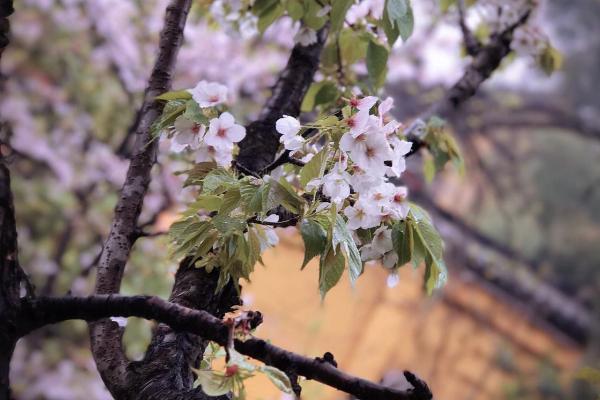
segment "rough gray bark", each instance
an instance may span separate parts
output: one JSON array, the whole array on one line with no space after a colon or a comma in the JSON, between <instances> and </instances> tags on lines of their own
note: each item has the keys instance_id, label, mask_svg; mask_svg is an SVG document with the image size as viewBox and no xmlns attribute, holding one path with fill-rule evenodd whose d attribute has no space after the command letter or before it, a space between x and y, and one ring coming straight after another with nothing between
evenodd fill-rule
<instances>
[{"instance_id":1,"label":"rough gray bark","mask_svg":"<svg viewBox=\"0 0 600 400\"><path fill-rule=\"evenodd\" d=\"M165 103L155 100L155 97L167 91L170 87L177 54L183 40L183 31L192 0L172 0L166 10L164 27L160 35L158 55L146 89L141 115L136 131L136 142L133 155L119 199L115 208L115 212L109 235L106 240L97 270L96 293L118 293L126 263L136 237L137 224L146 191L150 182L150 173L156 158L157 141L151 141L151 125L161 114ZM125 380L127 361L121 345L122 332L116 324L108 320L90 324L91 341L94 358L103 380L113 395L119 399L129 389Z\"/></svg>"}]
</instances>

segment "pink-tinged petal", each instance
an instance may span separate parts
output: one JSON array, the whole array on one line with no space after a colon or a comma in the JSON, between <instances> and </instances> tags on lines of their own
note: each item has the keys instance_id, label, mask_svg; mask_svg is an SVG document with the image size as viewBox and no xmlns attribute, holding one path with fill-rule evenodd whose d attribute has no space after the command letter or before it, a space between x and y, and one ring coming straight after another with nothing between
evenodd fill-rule
<instances>
[{"instance_id":1,"label":"pink-tinged petal","mask_svg":"<svg viewBox=\"0 0 600 400\"><path fill-rule=\"evenodd\" d=\"M244 127L240 125L234 124L234 125L227 129L227 136L231 142L232 142L236 143L240 141L245 137L246 133L246 131Z\"/></svg>"},{"instance_id":2,"label":"pink-tinged petal","mask_svg":"<svg viewBox=\"0 0 600 400\"><path fill-rule=\"evenodd\" d=\"M377 97L373 96L368 96L359 100L357 108L360 110L370 110L377 101Z\"/></svg>"},{"instance_id":3,"label":"pink-tinged petal","mask_svg":"<svg viewBox=\"0 0 600 400\"><path fill-rule=\"evenodd\" d=\"M219 117L220 124L222 129L227 129L231 127L235 124L235 120L233 116L228 112L223 112Z\"/></svg>"},{"instance_id":4,"label":"pink-tinged petal","mask_svg":"<svg viewBox=\"0 0 600 400\"><path fill-rule=\"evenodd\" d=\"M216 135L218 132L221 126L220 121L218 118L214 118L210 120L209 126L209 130L207 134L207 138L209 136Z\"/></svg>"},{"instance_id":5,"label":"pink-tinged petal","mask_svg":"<svg viewBox=\"0 0 600 400\"><path fill-rule=\"evenodd\" d=\"M412 142L411 142L403 140L400 141L394 145L394 149L396 154L404 155L411 151L412 146Z\"/></svg>"},{"instance_id":6,"label":"pink-tinged petal","mask_svg":"<svg viewBox=\"0 0 600 400\"><path fill-rule=\"evenodd\" d=\"M381 103L378 108L378 112L380 117L381 117L390 111L393 106L394 101L392 97L388 97L387 99L382 102Z\"/></svg>"}]
</instances>

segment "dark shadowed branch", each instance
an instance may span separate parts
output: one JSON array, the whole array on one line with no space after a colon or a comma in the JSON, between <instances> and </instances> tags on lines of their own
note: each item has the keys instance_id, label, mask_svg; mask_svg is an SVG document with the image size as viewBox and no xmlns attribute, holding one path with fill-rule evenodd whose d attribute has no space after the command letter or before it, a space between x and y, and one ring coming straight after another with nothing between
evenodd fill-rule
<instances>
[{"instance_id":1,"label":"dark shadowed branch","mask_svg":"<svg viewBox=\"0 0 600 400\"><path fill-rule=\"evenodd\" d=\"M156 320L166 323L178 332L186 331L223 345L227 345L228 335L228 328L222 321L205 311L188 308L156 297L144 296L97 295L88 297L40 298L24 300L21 309L22 324L17 327L20 336L44 325L71 319L80 319L91 320L113 316L128 317L133 316ZM244 341L236 340L235 347L240 353L280 369L291 369L301 376L320 382L355 396L363 400L427 400L433 398L426 384L408 372L407 377L414 388L404 391L385 387L344 373L331 364L320 359L313 359L293 353L256 338L251 338Z\"/></svg>"},{"instance_id":2,"label":"dark shadowed branch","mask_svg":"<svg viewBox=\"0 0 600 400\"><path fill-rule=\"evenodd\" d=\"M97 270L96 293L118 293L125 266L135 239L138 220L151 177L150 173L156 159L157 141L152 141L151 126L160 115L164 106L164 102L156 101L155 97L169 89L177 54L183 40L183 31L192 0L172 0L167 7L164 22L164 26L159 38L159 52L146 89L139 122L136 128L136 141L124 185L117 203L109 235L105 242ZM112 394L117 397L126 389L124 380L127 361L120 342L122 332L109 321L102 321L91 325L91 342L95 360L102 377Z\"/></svg>"}]
</instances>

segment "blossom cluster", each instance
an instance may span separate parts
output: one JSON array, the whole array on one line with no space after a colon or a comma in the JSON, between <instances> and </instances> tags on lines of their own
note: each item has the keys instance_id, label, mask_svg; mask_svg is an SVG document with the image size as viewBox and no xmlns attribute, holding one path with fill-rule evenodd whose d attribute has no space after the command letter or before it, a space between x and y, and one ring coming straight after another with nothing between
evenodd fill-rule
<instances>
[{"instance_id":1,"label":"blossom cluster","mask_svg":"<svg viewBox=\"0 0 600 400\"><path fill-rule=\"evenodd\" d=\"M344 108L342 120L337 118L333 124L330 116L310 127L318 129L319 133L306 139L302 134L307 132L296 118L285 116L276 122L276 129L281 134L280 141L293 155L314 152L315 143L323 143L322 137L328 138L324 146L315 150L327 152L324 158L326 164L325 171L307 183L304 190L320 192L327 200L321 204L321 208L335 207L346 217L348 229L352 230L354 240L360 248L362 261L381 260L386 267L393 269L398 261L398 256L393 250L390 226L395 222L405 219L409 211L406 187L396 185L393 180L399 178L406 168L405 157L411 149L412 143L401 138L401 124L388 115L393 105L393 98L388 98L382 101L374 96L363 97L353 96ZM360 232L368 232L373 239L367 243L360 239Z\"/></svg>"},{"instance_id":2,"label":"blossom cluster","mask_svg":"<svg viewBox=\"0 0 600 400\"><path fill-rule=\"evenodd\" d=\"M175 152L181 152L187 149L195 151L195 162L204 162L215 161L219 166L226 167L230 166L233 158L234 144L242 140L246 133L244 127L235 123L235 119L230 113L225 111L209 120L208 126L189 117L185 114L178 116L174 122L173 127L174 132L171 150ZM216 111L216 107L227 101L227 87L218 83L201 81L193 88L188 91L201 110L208 109L212 112Z\"/></svg>"}]
</instances>

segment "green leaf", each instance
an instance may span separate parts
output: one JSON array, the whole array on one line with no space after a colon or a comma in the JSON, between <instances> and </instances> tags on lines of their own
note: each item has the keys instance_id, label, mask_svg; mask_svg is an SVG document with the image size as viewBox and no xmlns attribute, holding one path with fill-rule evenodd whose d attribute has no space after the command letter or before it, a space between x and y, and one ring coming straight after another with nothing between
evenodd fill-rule
<instances>
[{"instance_id":1,"label":"green leaf","mask_svg":"<svg viewBox=\"0 0 600 400\"><path fill-rule=\"evenodd\" d=\"M321 177L324 171L325 164L329 150L328 146L324 146L318 153L301 168L299 174L299 178L300 184L304 187L313 179Z\"/></svg>"},{"instance_id":2,"label":"green leaf","mask_svg":"<svg viewBox=\"0 0 600 400\"><path fill-rule=\"evenodd\" d=\"M412 8L409 4L409 8L407 13L396 21L397 27L398 25L400 35L405 43L409 39L412 34L414 30L414 17Z\"/></svg>"},{"instance_id":3,"label":"green leaf","mask_svg":"<svg viewBox=\"0 0 600 400\"><path fill-rule=\"evenodd\" d=\"M202 209L210 212L219 210L223 201L220 196L212 195L200 195L195 202L190 205L190 208L198 209L198 210Z\"/></svg>"},{"instance_id":4,"label":"green leaf","mask_svg":"<svg viewBox=\"0 0 600 400\"><path fill-rule=\"evenodd\" d=\"M157 100L171 101L174 100L187 100L192 99L192 97L191 93L186 90L180 90L178 91L172 91L166 92L160 95L155 98Z\"/></svg>"},{"instance_id":5,"label":"green leaf","mask_svg":"<svg viewBox=\"0 0 600 400\"><path fill-rule=\"evenodd\" d=\"M298 214L302 213L305 200L297 194L287 181L282 178L279 182L272 180L270 183L270 189L268 195L267 208L271 209L281 205L292 213Z\"/></svg>"},{"instance_id":6,"label":"green leaf","mask_svg":"<svg viewBox=\"0 0 600 400\"><path fill-rule=\"evenodd\" d=\"M218 241L219 235L217 231L213 230L209 231L205 237L199 244L194 255L194 258L192 262L194 262L204 256L212 249L213 245Z\"/></svg>"},{"instance_id":7,"label":"green leaf","mask_svg":"<svg viewBox=\"0 0 600 400\"><path fill-rule=\"evenodd\" d=\"M431 295L435 289L439 289L446 283L447 279L447 268L443 260L439 259L434 259L428 255L425 259L426 266L425 279L425 288L428 295Z\"/></svg>"},{"instance_id":8,"label":"green leaf","mask_svg":"<svg viewBox=\"0 0 600 400\"><path fill-rule=\"evenodd\" d=\"M447 279L447 269L442 258L443 248L443 243L440 236L428 219L423 218L419 220L414 220L410 216L407 220L414 231L414 243L415 253L419 252L418 257L423 256L426 265L425 278L425 288L428 294L432 294L433 290L439 288L444 285Z\"/></svg>"},{"instance_id":9,"label":"green leaf","mask_svg":"<svg viewBox=\"0 0 600 400\"><path fill-rule=\"evenodd\" d=\"M235 187L226 192L223 197L223 201L221 206L219 210L219 215L227 215L233 210L239 206L241 198L240 192L239 188Z\"/></svg>"},{"instance_id":10,"label":"green leaf","mask_svg":"<svg viewBox=\"0 0 600 400\"><path fill-rule=\"evenodd\" d=\"M153 124L151 129L152 131L152 135L155 137L164 129L170 126L172 126L177 117L178 117L184 112L186 108L185 104L178 101L173 101L166 104L162 114Z\"/></svg>"},{"instance_id":11,"label":"green leaf","mask_svg":"<svg viewBox=\"0 0 600 400\"><path fill-rule=\"evenodd\" d=\"M303 4L301 0L287 0L286 5L286 10L288 14L292 19L296 21L301 19L304 15L305 11Z\"/></svg>"},{"instance_id":12,"label":"green leaf","mask_svg":"<svg viewBox=\"0 0 600 400\"><path fill-rule=\"evenodd\" d=\"M344 19L348 10L353 3L353 0L333 0L331 14L330 18L331 24L331 32L337 32L343 27Z\"/></svg>"},{"instance_id":13,"label":"green leaf","mask_svg":"<svg viewBox=\"0 0 600 400\"><path fill-rule=\"evenodd\" d=\"M334 102L339 98L340 94L336 84L330 81L324 81L317 93L316 93L314 101L314 106L325 105Z\"/></svg>"},{"instance_id":14,"label":"green leaf","mask_svg":"<svg viewBox=\"0 0 600 400\"><path fill-rule=\"evenodd\" d=\"M230 234L233 232L242 232L246 229L247 225L245 221L238 218L234 218L222 215L217 215L211 220L215 228L224 235Z\"/></svg>"},{"instance_id":15,"label":"green leaf","mask_svg":"<svg viewBox=\"0 0 600 400\"><path fill-rule=\"evenodd\" d=\"M324 26L327 21L327 17L325 16L321 17L317 15L323 7L318 1L314 0L304 0L305 8L305 14L302 20L305 26L309 28L314 30L318 30Z\"/></svg>"},{"instance_id":16,"label":"green leaf","mask_svg":"<svg viewBox=\"0 0 600 400\"><path fill-rule=\"evenodd\" d=\"M323 81L319 82L315 82L311 84L304 97L303 101L301 105L301 112L308 112L312 111L315 107L315 102L316 96L322 87L324 83Z\"/></svg>"},{"instance_id":17,"label":"green leaf","mask_svg":"<svg viewBox=\"0 0 600 400\"><path fill-rule=\"evenodd\" d=\"M392 47L397 40L400 35L400 32L397 23L390 18L387 11L387 7L385 7L381 22L388 41L389 46Z\"/></svg>"},{"instance_id":18,"label":"green leaf","mask_svg":"<svg viewBox=\"0 0 600 400\"><path fill-rule=\"evenodd\" d=\"M354 284L363 271L363 267L361 259L360 253L350 233L342 216L337 213L335 220L332 237L332 247L335 249L339 243L342 251L348 260L349 274L351 283Z\"/></svg>"},{"instance_id":19,"label":"green leaf","mask_svg":"<svg viewBox=\"0 0 600 400\"><path fill-rule=\"evenodd\" d=\"M345 265L344 255L343 255L342 251L336 251L330 246L326 254L322 256L320 261L319 282L319 286L322 299L324 299L327 292L339 282L343 273Z\"/></svg>"},{"instance_id":20,"label":"green leaf","mask_svg":"<svg viewBox=\"0 0 600 400\"><path fill-rule=\"evenodd\" d=\"M392 241L394 249L398 256L397 266L401 266L411 261L413 257L414 242L413 231L410 226L406 221L400 221L393 226L392 233Z\"/></svg>"},{"instance_id":21,"label":"green leaf","mask_svg":"<svg viewBox=\"0 0 600 400\"><path fill-rule=\"evenodd\" d=\"M265 365L259 369L264 373L275 386L281 391L288 394L293 394L291 383L287 375L283 372L277 368Z\"/></svg>"},{"instance_id":22,"label":"green leaf","mask_svg":"<svg viewBox=\"0 0 600 400\"><path fill-rule=\"evenodd\" d=\"M387 12L389 20L393 23L407 14L410 8L410 4L409 0L387 0L385 9Z\"/></svg>"},{"instance_id":23,"label":"green leaf","mask_svg":"<svg viewBox=\"0 0 600 400\"><path fill-rule=\"evenodd\" d=\"M316 256L322 254L326 248L327 240L327 233L325 228L320 223L315 220L309 218L302 220L300 228L305 247L305 251L304 260L301 268L304 269L308 262Z\"/></svg>"},{"instance_id":24,"label":"green leaf","mask_svg":"<svg viewBox=\"0 0 600 400\"><path fill-rule=\"evenodd\" d=\"M216 162L203 162L195 164L191 169L183 171L179 171L175 173L176 175L187 174L188 176L183 185L183 187L194 185L201 185L202 181L208 173L217 168Z\"/></svg>"},{"instance_id":25,"label":"green leaf","mask_svg":"<svg viewBox=\"0 0 600 400\"><path fill-rule=\"evenodd\" d=\"M258 21L257 26L260 33L264 33L267 28L278 18L283 15L285 10L282 4L279 0L257 0L253 6L253 13L258 16Z\"/></svg>"},{"instance_id":26,"label":"green leaf","mask_svg":"<svg viewBox=\"0 0 600 400\"><path fill-rule=\"evenodd\" d=\"M209 172L205 177L203 181L203 193L210 194L214 193L216 194L221 193L226 190L234 186L239 185L239 181L229 172L222 168L218 168Z\"/></svg>"},{"instance_id":27,"label":"green leaf","mask_svg":"<svg viewBox=\"0 0 600 400\"><path fill-rule=\"evenodd\" d=\"M202 391L207 395L212 397L224 395L232 391L233 391L233 385L234 379L226 377L220 374L217 374L212 371L199 370L195 370L197 377L196 382L200 384Z\"/></svg>"},{"instance_id":28,"label":"green leaf","mask_svg":"<svg viewBox=\"0 0 600 400\"><path fill-rule=\"evenodd\" d=\"M197 123L201 124L208 125L209 121L207 117L203 113L197 102L193 100L188 100L186 103L186 109L183 115L186 118Z\"/></svg>"},{"instance_id":29,"label":"green leaf","mask_svg":"<svg viewBox=\"0 0 600 400\"><path fill-rule=\"evenodd\" d=\"M385 80L389 52L386 47L373 38L369 43L367 50L366 62L368 74L372 85L377 88L382 86Z\"/></svg>"}]
</instances>

